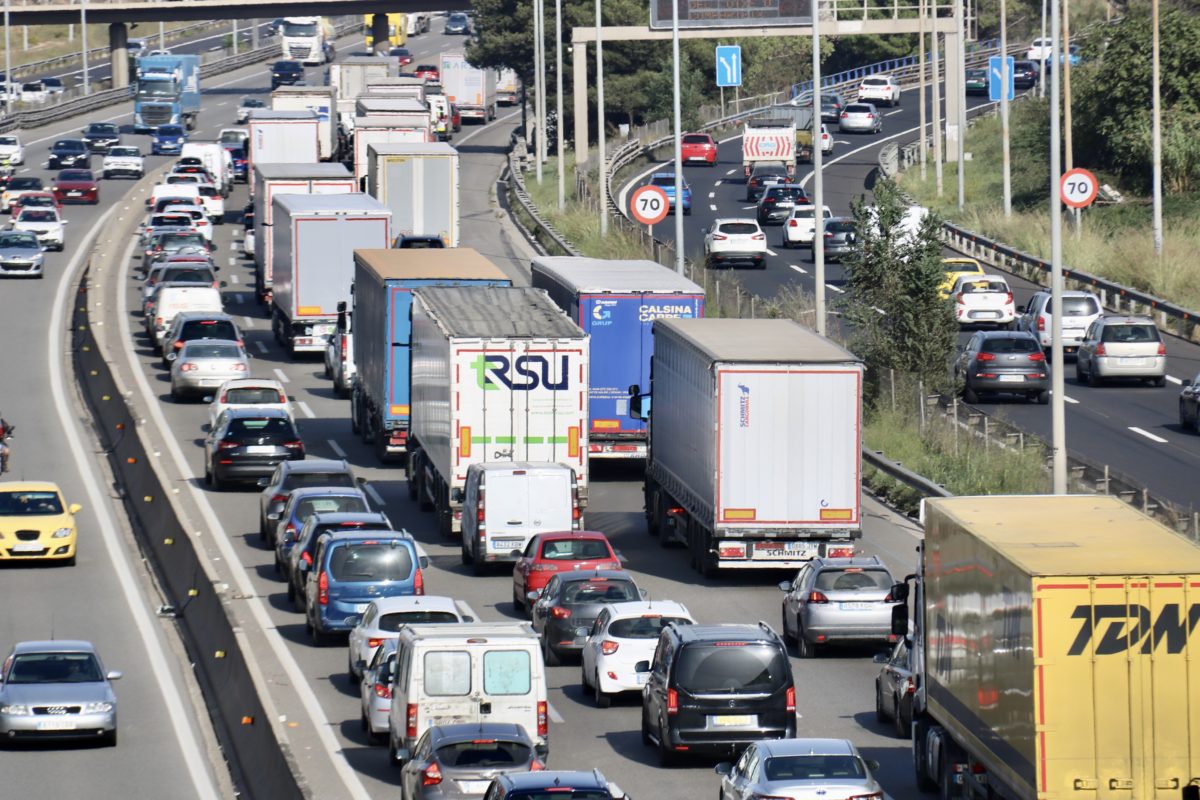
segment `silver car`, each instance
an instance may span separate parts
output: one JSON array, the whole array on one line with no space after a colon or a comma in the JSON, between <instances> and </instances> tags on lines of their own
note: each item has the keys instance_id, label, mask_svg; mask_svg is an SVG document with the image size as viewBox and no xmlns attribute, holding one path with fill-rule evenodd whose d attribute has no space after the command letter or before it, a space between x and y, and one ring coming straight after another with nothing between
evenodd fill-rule
<instances>
[{"instance_id":1,"label":"silver car","mask_svg":"<svg viewBox=\"0 0 1200 800\"><path fill-rule=\"evenodd\" d=\"M0 276L36 277L41 278L44 273L44 253L35 233L19 231L0 231Z\"/></svg>"},{"instance_id":2,"label":"silver car","mask_svg":"<svg viewBox=\"0 0 1200 800\"><path fill-rule=\"evenodd\" d=\"M793 581L782 581L778 587L786 593L782 605L782 631L785 642L796 643L800 658L814 658L818 647L830 643L884 643L896 641L891 629L892 608L897 605L889 592L895 582L889 570L877 556L857 556L848 558L817 558L802 567Z\"/></svg>"},{"instance_id":3,"label":"silver car","mask_svg":"<svg viewBox=\"0 0 1200 800\"><path fill-rule=\"evenodd\" d=\"M372 744L382 744L386 739L389 729L393 675L396 661L397 639L391 638L383 640L376 649L373 657L363 670L360 682L361 712L361 728Z\"/></svg>"},{"instance_id":4,"label":"silver car","mask_svg":"<svg viewBox=\"0 0 1200 800\"><path fill-rule=\"evenodd\" d=\"M862 758L852 742L841 739L797 738L761 741L748 746L736 763L722 762L714 768L721 777L719 795L726 800L746 800L783 797L794 798L885 798L884 790L871 773L880 768L877 762Z\"/></svg>"},{"instance_id":5,"label":"silver car","mask_svg":"<svg viewBox=\"0 0 1200 800\"><path fill-rule=\"evenodd\" d=\"M601 792L576 786L575 791L567 793L565 786L548 790L540 787L523 792L489 792L497 776L544 771L546 765L538 759L535 744L523 726L511 723L482 722L431 726L416 742L411 759L403 765L400 778L401 796L410 800L473 800L495 796L536 798L553 797L599 797Z\"/></svg>"},{"instance_id":6,"label":"silver car","mask_svg":"<svg viewBox=\"0 0 1200 800\"><path fill-rule=\"evenodd\" d=\"M228 380L249 376L248 357L242 345L238 341L208 340L199 339L186 342L172 363L171 370L171 394L174 401L189 395L209 394Z\"/></svg>"},{"instance_id":7,"label":"silver car","mask_svg":"<svg viewBox=\"0 0 1200 800\"><path fill-rule=\"evenodd\" d=\"M7 740L46 738L97 738L112 747L117 744L117 699L110 683L121 678L121 672L105 672L94 646L86 641L58 640L21 642L10 652L0 676L0 738Z\"/></svg>"},{"instance_id":8,"label":"silver car","mask_svg":"<svg viewBox=\"0 0 1200 800\"><path fill-rule=\"evenodd\" d=\"M1154 321L1146 317L1104 316L1089 325L1077 352L1076 377L1081 383L1085 378L1090 386L1098 386L1102 381L1112 378L1132 378L1143 379L1157 387L1164 386L1166 378L1166 349Z\"/></svg>"},{"instance_id":9,"label":"silver car","mask_svg":"<svg viewBox=\"0 0 1200 800\"><path fill-rule=\"evenodd\" d=\"M876 134L882 131L882 115L872 103L851 103L844 108L839 119L839 131L844 132L871 133Z\"/></svg>"}]
</instances>

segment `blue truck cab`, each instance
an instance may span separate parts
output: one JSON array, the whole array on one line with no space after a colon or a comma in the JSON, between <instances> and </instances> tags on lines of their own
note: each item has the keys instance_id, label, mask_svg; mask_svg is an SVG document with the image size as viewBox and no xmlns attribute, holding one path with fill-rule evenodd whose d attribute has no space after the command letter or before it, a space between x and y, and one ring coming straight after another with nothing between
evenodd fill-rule
<instances>
[{"instance_id":1,"label":"blue truck cab","mask_svg":"<svg viewBox=\"0 0 1200 800\"><path fill-rule=\"evenodd\" d=\"M187 131L183 126L176 124L163 124L153 130L151 141L151 153L155 155L168 154L179 154L188 139Z\"/></svg>"},{"instance_id":2,"label":"blue truck cab","mask_svg":"<svg viewBox=\"0 0 1200 800\"><path fill-rule=\"evenodd\" d=\"M383 463L406 455L410 415L409 371L411 350L411 320L412 292L423 287L476 285L485 286L512 286L512 281L501 269L473 249L460 247L441 249L362 249L354 251L355 273L352 297L354 359L357 371L351 389L352 429L373 446L377 456Z\"/></svg>"},{"instance_id":3,"label":"blue truck cab","mask_svg":"<svg viewBox=\"0 0 1200 800\"><path fill-rule=\"evenodd\" d=\"M148 56L138 59L135 77L131 87L134 103L134 128L141 133L149 132L162 125L175 124L190 130L194 128L201 102L200 89L200 64L199 55L174 55Z\"/></svg>"}]
</instances>

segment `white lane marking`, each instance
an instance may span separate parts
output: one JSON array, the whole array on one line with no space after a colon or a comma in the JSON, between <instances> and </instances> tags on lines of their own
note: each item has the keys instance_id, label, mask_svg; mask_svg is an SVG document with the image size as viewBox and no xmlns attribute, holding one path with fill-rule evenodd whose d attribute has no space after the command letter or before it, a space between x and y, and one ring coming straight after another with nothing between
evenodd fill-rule
<instances>
[{"instance_id":1,"label":"white lane marking","mask_svg":"<svg viewBox=\"0 0 1200 800\"><path fill-rule=\"evenodd\" d=\"M714 182L714 186L718 186L722 185L723 181L722 179L718 179Z\"/></svg>"},{"instance_id":2,"label":"white lane marking","mask_svg":"<svg viewBox=\"0 0 1200 800\"><path fill-rule=\"evenodd\" d=\"M768 248L766 252L773 257L777 257L778 254L774 251Z\"/></svg>"},{"instance_id":3,"label":"white lane marking","mask_svg":"<svg viewBox=\"0 0 1200 800\"><path fill-rule=\"evenodd\" d=\"M711 211L717 211L717 206L714 204L710 204L709 207Z\"/></svg>"},{"instance_id":4,"label":"white lane marking","mask_svg":"<svg viewBox=\"0 0 1200 800\"><path fill-rule=\"evenodd\" d=\"M31 171L31 168L27 167L26 167L19 170L19 173L27 173Z\"/></svg>"},{"instance_id":5,"label":"white lane marking","mask_svg":"<svg viewBox=\"0 0 1200 800\"><path fill-rule=\"evenodd\" d=\"M902 113L903 109L895 109L897 110L890 111L884 114L884 116L891 116L900 113Z\"/></svg>"},{"instance_id":6,"label":"white lane marking","mask_svg":"<svg viewBox=\"0 0 1200 800\"><path fill-rule=\"evenodd\" d=\"M1151 440L1158 443L1167 443L1168 440L1153 434L1139 427L1131 426L1127 429Z\"/></svg>"},{"instance_id":7,"label":"white lane marking","mask_svg":"<svg viewBox=\"0 0 1200 800\"><path fill-rule=\"evenodd\" d=\"M480 619L471 606L467 602L459 600L455 600L455 604L458 609L461 616L471 618L478 622Z\"/></svg>"},{"instance_id":8,"label":"white lane marking","mask_svg":"<svg viewBox=\"0 0 1200 800\"><path fill-rule=\"evenodd\" d=\"M757 208L757 206L755 205L751 205L749 206L744 206L743 205L742 210L753 210Z\"/></svg>"},{"instance_id":9,"label":"white lane marking","mask_svg":"<svg viewBox=\"0 0 1200 800\"><path fill-rule=\"evenodd\" d=\"M290 383L290 380L286 373L280 368L275 368L273 371L281 383Z\"/></svg>"},{"instance_id":10,"label":"white lane marking","mask_svg":"<svg viewBox=\"0 0 1200 800\"><path fill-rule=\"evenodd\" d=\"M336 455L340 458L347 458L347 453L335 439L327 439L327 443Z\"/></svg>"},{"instance_id":11,"label":"white lane marking","mask_svg":"<svg viewBox=\"0 0 1200 800\"><path fill-rule=\"evenodd\" d=\"M304 401L299 401L297 404L302 411L304 412L305 416L311 419L315 419L316 415L309 405Z\"/></svg>"},{"instance_id":12,"label":"white lane marking","mask_svg":"<svg viewBox=\"0 0 1200 800\"><path fill-rule=\"evenodd\" d=\"M364 483L362 486L364 490L380 509L387 505L377 490L369 483Z\"/></svg>"},{"instance_id":13,"label":"white lane marking","mask_svg":"<svg viewBox=\"0 0 1200 800\"><path fill-rule=\"evenodd\" d=\"M242 317L245 328L253 328L255 324L254 319L248 316L244 316Z\"/></svg>"},{"instance_id":14,"label":"white lane marking","mask_svg":"<svg viewBox=\"0 0 1200 800\"><path fill-rule=\"evenodd\" d=\"M1167 381L1175 385L1182 385L1182 380L1173 376L1167 375L1165 377Z\"/></svg>"},{"instance_id":15,"label":"white lane marking","mask_svg":"<svg viewBox=\"0 0 1200 800\"><path fill-rule=\"evenodd\" d=\"M840 287L830 283L825 283L827 288L838 293L845 293L845 290Z\"/></svg>"},{"instance_id":16,"label":"white lane marking","mask_svg":"<svg viewBox=\"0 0 1200 800\"><path fill-rule=\"evenodd\" d=\"M228 101L220 101L215 104L216 106L221 107L228 105Z\"/></svg>"},{"instance_id":17,"label":"white lane marking","mask_svg":"<svg viewBox=\"0 0 1200 800\"><path fill-rule=\"evenodd\" d=\"M802 274L808 274L806 269L798 265L792 264L787 265L792 269Z\"/></svg>"},{"instance_id":18,"label":"white lane marking","mask_svg":"<svg viewBox=\"0 0 1200 800\"><path fill-rule=\"evenodd\" d=\"M710 192L709 194L708 192L708 197L711 199L715 198L715 192Z\"/></svg>"},{"instance_id":19,"label":"white lane marking","mask_svg":"<svg viewBox=\"0 0 1200 800\"><path fill-rule=\"evenodd\" d=\"M240 283L240 277L236 274L231 274L230 279L231 283L236 284Z\"/></svg>"},{"instance_id":20,"label":"white lane marking","mask_svg":"<svg viewBox=\"0 0 1200 800\"><path fill-rule=\"evenodd\" d=\"M1076 399L1064 394L1064 402L1071 404L1079 404L1080 401Z\"/></svg>"},{"instance_id":21,"label":"white lane marking","mask_svg":"<svg viewBox=\"0 0 1200 800\"><path fill-rule=\"evenodd\" d=\"M734 175L736 171L736 169L731 169L724 173L728 176L729 175Z\"/></svg>"},{"instance_id":22,"label":"white lane marking","mask_svg":"<svg viewBox=\"0 0 1200 800\"><path fill-rule=\"evenodd\" d=\"M474 137L488 130L493 126L499 123L519 115L522 111L515 111L502 117L498 117L491 122L481 127L469 134L458 139L454 143L455 148L459 147Z\"/></svg>"},{"instance_id":23,"label":"white lane marking","mask_svg":"<svg viewBox=\"0 0 1200 800\"><path fill-rule=\"evenodd\" d=\"M548 714L551 721L557 724L561 724L565 723L565 720L553 705L548 702L547 704L548 708Z\"/></svg>"},{"instance_id":24,"label":"white lane marking","mask_svg":"<svg viewBox=\"0 0 1200 800\"><path fill-rule=\"evenodd\" d=\"M255 341L255 345L260 352L260 353L267 354L268 350L267 346L261 341Z\"/></svg>"},{"instance_id":25,"label":"white lane marking","mask_svg":"<svg viewBox=\"0 0 1200 800\"><path fill-rule=\"evenodd\" d=\"M237 257L233 255L229 255L227 264L231 267L235 267L237 263Z\"/></svg>"}]
</instances>

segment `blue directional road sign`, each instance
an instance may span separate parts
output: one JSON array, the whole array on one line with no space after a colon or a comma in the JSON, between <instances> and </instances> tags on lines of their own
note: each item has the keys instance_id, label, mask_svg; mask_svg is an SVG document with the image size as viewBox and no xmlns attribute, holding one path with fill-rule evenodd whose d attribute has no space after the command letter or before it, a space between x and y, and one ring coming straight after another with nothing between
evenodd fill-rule
<instances>
[{"instance_id":1,"label":"blue directional road sign","mask_svg":"<svg viewBox=\"0 0 1200 800\"><path fill-rule=\"evenodd\" d=\"M742 85L742 73L741 46L716 46L716 82L718 87L737 87Z\"/></svg>"},{"instance_id":2,"label":"blue directional road sign","mask_svg":"<svg viewBox=\"0 0 1200 800\"><path fill-rule=\"evenodd\" d=\"M988 83L989 97L992 102L999 102L1001 98L1002 70L1004 69L1000 56L991 56L989 60L989 79ZM1008 100L1013 101L1015 94L1014 72L1015 60L1014 56L1006 56L1008 84L1007 89Z\"/></svg>"}]
</instances>

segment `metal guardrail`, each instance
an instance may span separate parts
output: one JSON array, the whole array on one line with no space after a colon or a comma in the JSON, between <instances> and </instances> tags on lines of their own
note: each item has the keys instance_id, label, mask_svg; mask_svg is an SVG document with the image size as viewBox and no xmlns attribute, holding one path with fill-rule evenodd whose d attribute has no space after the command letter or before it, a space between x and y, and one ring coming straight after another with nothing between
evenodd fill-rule
<instances>
[{"instance_id":1,"label":"metal guardrail","mask_svg":"<svg viewBox=\"0 0 1200 800\"><path fill-rule=\"evenodd\" d=\"M538 250L540 255L552 255L537 234L539 229L564 255L577 256L582 255L550 222L544 219L530 198L523 179L523 170L516 153L520 139L518 133L514 130L507 156L507 168L511 192L524 212L532 221L537 230L531 230L515 215L510 215L531 244Z\"/></svg>"},{"instance_id":2,"label":"metal guardrail","mask_svg":"<svg viewBox=\"0 0 1200 800\"><path fill-rule=\"evenodd\" d=\"M864 446L862 450L863 461L871 467L904 485L921 493L925 496L944 497L951 497L956 496L942 485L936 483L925 477L905 468L901 463L892 461L883 456L882 452L871 450Z\"/></svg>"}]
</instances>

